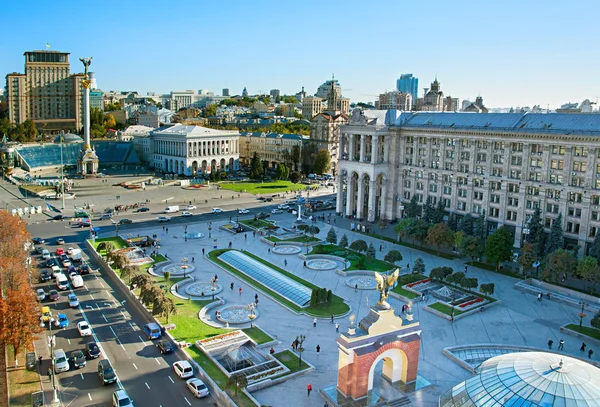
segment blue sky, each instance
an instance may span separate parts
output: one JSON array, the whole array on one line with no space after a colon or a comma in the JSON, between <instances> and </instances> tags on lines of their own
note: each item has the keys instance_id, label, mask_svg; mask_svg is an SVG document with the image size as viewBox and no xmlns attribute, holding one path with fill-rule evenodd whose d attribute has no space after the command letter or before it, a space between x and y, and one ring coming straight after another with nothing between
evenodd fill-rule
<instances>
[{"instance_id":1,"label":"blue sky","mask_svg":"<svg viewBox=\"0 0 600 407\"><path fill-rule=\"evenodd\" d=\"M364 1L275 1L247 0L174 2L148 0L142 1L20 1L4 0L0 9L3 31L0 41L0 73L24 72L24 50L44 49L47 42L52 49L71 53L73 72L82 71L78 57L93 56L92 69L102 90L132 90L165 93L173 90L206 89L220 94L222 88L229 88L232 94L240 94L245 86L251 94L276 88L287 94L297 93L303 85L310 94L334 73L341 83L344 95L355 101L372 101L378 93L393 89L400 73L412 73L419 78L420 93L437 75L445 95L472 100L480 93L489 107L548 105L552 108L567 102L595 101L600 94L600 39L596 29L600 6L599 1L511 1Z\"/></svg>"}]
</instances>

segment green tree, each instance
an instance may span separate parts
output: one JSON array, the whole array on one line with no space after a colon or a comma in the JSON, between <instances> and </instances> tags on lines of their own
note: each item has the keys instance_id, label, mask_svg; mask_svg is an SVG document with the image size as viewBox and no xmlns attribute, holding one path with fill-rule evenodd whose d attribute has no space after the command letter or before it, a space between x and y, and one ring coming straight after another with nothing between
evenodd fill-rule
<instances>
[{"instance_id":1,"label":"green tree","mask_svg":"<svg viewBox=\"0 0 600 407\"><path fill-rule=\"evenodd\" d=\"M470 214L466 214L462 219L460 223L460 230L464 232L467 236L468 235L472 236L474 231L474 222L473 218Z\"/></svg>"},{"instance_id":2,"label":"green tree","mask_svg":"<svg viewBox=\"0 0 600 407\"><path fill-rule=\"evenodd\" d=\"M454 272L446 277L446 282L450 283L451 284L462 286L463 280L465 279L465 275L464 272Z\"/></svg>"},{"instance_id":3,"label":"green tree","mask_svg":"<svg viewBox=\"0 0 600 407\"><path fill-rule=\"evenodd\" d=\"M562 213L559 213L557 218L553 222L551 227L550 234L546 243L546 253L551 253L559 249L562 249L564 245L564 240L562 222Z\"/></svg>"},{"instance_id":4,"label":"green tree","mask_svg":"<svg viewBox=\"0 0 600 407\"><path fill-rule=\"evenodd\" d=\"M130 283L130 289L139 288L147 286L151 283L151 279L149 275L144 273L139 273L131 278Z\"/></svg>"},{"instance_id":5,"label":"green tree","mask_svg":"<svg viewBox=\"0 0 600 407\"><path fill-rule=\"evenodd\" d=\"M206 117L207 118L216 116L217 112L217 105L215 104L211 104L207 106L204 111L204 117Z\"/></svg>"},{"instance_id":6,"label":"green tree","mask_svg":"<svg viewBox=\"0 0 600 407\"><path fill-rule=\"evenodd\" d=\"M400 241L405 238L408 238L408 233L411 227L413 220L412 218L402 218L395 227L395 231L397 234Z\"/></svg>"},{"instance_id":7,"label":"green tree","mask_svg":"<svg viewBox=\"0 0 600 407\"><path fill-rule=\"evenodd\" d=\"M544 227L542 223L541 209L538 204L532 216L527 225L529 232L526 236L526 242L536 245L543 243L544 237Z\"/></svg>"},{"instance_id":8,"label":"green tree","mask_svg":"<svg viewBox=\"0 0 600 407\"><path fill-rule=\"evenodd\" d=\"M232 388L232 386L235 390L235 394L237 397L238 391L239 390L243 390L247 388L248 384L248 383L247 379L245 375L240 373L235 373L230 376L229 376L227 380L226 385L227 388Z\"/></svg>"},{"instance_id":9,"label":"green tree","mask_svg":"<svg viewBox=\"0 0 600 407\"><path fill-rule=\"evenodd\" d=\"M339 242L339 246L342 248L346 248L348 245L348 239L345 233L341 238Z\"/></svg>"},{"instance_id":10,"label":"green tree","mask_svg":"<svg viewBox=\"0 0 600 407\"><path fill-rule=\"evenodd\" d=\"M328 172L330 168L331 164L331 157L329 151L324 148L318 151L314 164L314 171L318 174L324 174Z\"/></svg>"},{"instance_id":11,"label":"green tree","mask_svg":"<svg viewBox=\"0 0 600 407\"><path fill-rule=\"evenodd\" d=\"M326 241L332 244L337 244L337 235L334 228L332 227L331 227L327 234Z\"/></svg>"},{"instance_id":12,"label":"green tree","mask_svg":"<svg viewBox=\"0 0 600 407\"><path fill-rule=\"evenodd\" d=\"M482 246L481 242L477 237L473 236L465 236L460 247L461 254L468 257L473 261L481 257L484 252L484 246Z\"/></svg>"},{"instance_id":13,"label":"green tree","mask_svg":"<svg viewBox=\"0 0 600 407\"><path fill-rule=\"evenodd\" d=\"M251 166L250 170L249 177L254 180L262 180L264 176L264 168L260 159L257 152L254 152L251 162Z\"/></svg>"},{"instance_id":14,"label":"green tree","mask_svg":"<svg viewBox=\"0 0 600 407\"><path fill-rule=\"evenodd\" d=\"M493 295L495 290L495 284L493 283L489 283L487 284L481 284L480 287L480 292L483 294Z\"/></svg>"},{"instance_id":15,"label":"green tree","mask_svg":"<svg viewBox=\"0 0 600 407\"><path fill-rule=\"evenodd\" d=\"M391 250L385 255L384 259L385 261L393 264L397 262L402 260L403 258L399 250Z\"/></svg>"},{"instance_id":16,"label":"green tree","mask_svg":"<svg viewBox=\"0 0 600 407\"><path fill-rule=\"evenodd\" d=\"M486 213L485 208L483 211L475 221L473 226L474 228L474 236L477 238L484 244L487 237L487 230Z\"/></svg>"},{"instance_id":17,"label":"green tree","mask_svg":"<svg viewBox=\"0 0 600 407\"><path fill-rule=\"evenodd\" d=\"M425 266L423 259L421 257L417 257L414 262L412 270L413 275L414 274L425 274L426 269Z\"/></svg>"},{"instance_id":18,"label":"green tree","mask_svg":"<svg viewBox=\"0 0 600 407\"><path fill-rule=\"evenodd\" d=\"M423 216L423 220L430 224L435 224L440 222L438 222L434 223L433 221L436 216L435 217L436 210L435 206L433 204L432 197L428 195L425 203L422 210Z\"/></svg>"},{"instance_id":19,"label":"green tree","mask_svg":"<svg viewBox=\"0 0 600 407\"><path fill-rule=\"evenodd\" d=\"M560 282L567 271L576 270L577 266L577 260L572 253L563 249L558 249L553 252L548 254L544 262L542 274L542 279L545 281L550 282L555 284Z\"/></svg>"},{"instance_id":20,"label":"green tree","mask_svg":"<svg viewBox=\"0 0 600 407\"><path fill-rule=\"evenodd\" d=\"M518 258L517 261L521 267L525 275L529 275L530 272L534 270L533 264L538 261L538 249L535 243L525 243L521 249L521 253Z\"/></svg>"},{"instance_id":21,"label":"green tree","mask_svg":"<svg viewBox=\"0 0 600 407\"><path fill-rule=\"evenodd\" d=\"M300 160L301 156L301 151L299 146L296 145L292 147L290 155L291 155L291 162L295 171L298 171L299 169Z\"/></svg>"},{"instance_id":22,"label":"green tree","mask_svg":"<svg viewBox=\"0 0 600 407\"><path fill-rule=\"evenodd\" d=\"M597 329L600 329L600 312L599 312L592 318L591 322L591 326Z\"/></svg>"},{"instance_id":23,"label":"green tree","mask_svg":"<svg viewBox=\"0 0 600 407\"><path fill-rule=\"evenodd\" d=\"M458 228L458 223L456 217L457 216L453 213L452 213L449 215L448 224L451 230L455 231L459 231Z\"/></svg>"},{"instance_id":24,"label":"green tree","mask_svg":"<svg viewBox=\"0 0 600 407\"><path fill-rule=\"evenodd\" d=\"M468 289L473 289L477 288L479 284L477 278L466 278L466 277L462 280L461 285L461 287Z\"/></svg>"},{"instance_id":25,"label":"green tree","mask_svg":"<svg viewBox=\"0 0 600 407\"><path fill-rule=\"evenodd\" d=\"M284 180L288 178L289 176L289 170L285 164L281 163L277 167L275 174L275 178L279 180Z\"/></svg>"},{"instance_id":26,"label":"green tree","mask_svg":"<svg viewBox=\"0 0 600 407\"><path fill-rule=\"evenodd\" d=\"M589 256L591 256L595 258L600 262L600 240L597 234L596 236L593 243L588 252Z\"/></svg>"},{"instance_id":27,"label":"green tree","mask_svg":"<svg viewBox=\"0 0 600 407\"><path fill-rule=\"evenodd\" d=\"M451 248L454 242L454 234L447 225L446 223L440 221L440 223L433 225L428 229L428 233L426 238L426 242L436 247L438 255L441 247L447 248L449 247Z\"/></svg>"},{"instance_id":28,"label":"green tree","mask_svg":"<svg viewBox=\"0 0 600 407\"><path fill-rule=\"evenodd\" d=\"M107 241L103 241L98 244L97 249L98 254L99 253L104 250L105 254L105 255L115 250L115 246L113 242Z\"/></svg>"},{"instance_id":29,"label":"green tree","mask_svg":"<svg viewBox=\"0 0 600 407\"><path fill-rule=\"evenodd\" d=\"M501 262L512 260L512 253L513 239L509 231L505 227L497 228L492 235L488 237L485 246L485 255L488 262L490 262L496 266L496 270L499 270Z\"/></svg>"},{"instance_id":30,"label":"green tree","mask_svg":"<svg viewBox=\"0 0 600 407\"><path fill-rule=\"evenodd\" d=\"M596 282L600 277L600 267L595 257L590 256L586 256L578 259L577 269L576 270L577 274L580 278L588 283L588 287L589 289L593 288Z\"/></svg>"},{"instance_id":31,"label":"green tree","mask_svg":"<svg viewBox=\"0 0 600 407\"><path fill-rule=\"evenodd\" d=\"M300 181L302 177L300 172L296 171L295 171L290 174L290 181L295 184L296 184Z\"/></svg>"},{"instance_id":32,"label":"green tree","mask_svg":"<svg viewBox=\"0 0 600 407\"><path fill-rule=\"evenodd\" d=\"M445 278L445 274L443 269L441 268L443 267L436 267L432 269L431 270L428 276L434 280L443 281Z\"/></svg>"},{"instance_id":33,"label":"green tree","mask_svg":"<svg viewBox=\"0 0 600 407\"><path fill-rule=\"evenodd\" d=\"M169 271L165 271L164 273L163 271L163 276L166 281L169 281L171 276L171 273Z\"/></svg>"},{"instance_id":34,"label":"green tree","mask_svg":"<svg viewBox=\"0 0 600 407\"><path fill-rule=\"evenodd\" d=\"M412 220L410 227L408 231L408 237L412 239L414 243L418 241L420 245L422 245L427 236L428 232L429 225L424 220L417 218L411 218Z\"/></svg>"},{"instance_id":35,"label":"green tree","mask_svg":"<svg viewBox=\"0 0 600 407\"><path fill-rule=\"evenodd\" d=\"M432 224L436 224L441 222L444 221L445 211L446 208L442 199L439 199L435 212L434 211L432 215L431 222ZM448 224L451 228L451 230L456 231L456 227L453 228L452 225Z\"/></svg>"},{"instance_id":36,"label":"green tree","mask_svg":"<svg viewBox=\"0 0 600 407\"><path fill-rule=\"evenodd\" d=\"M169 324L169 316L177 314L177 308L175 303L173 299L169 297L162 291L162 294L156 297L154 300L152 308L152 315L159 315L166 318L166 323Z\"/></svg>"},{"instance_id":37,"label":"green tree","mask_svg":"<svg viewBox=\"0 0 600 407\"><path fill-rule=\"evenodd\" d=\"M419 205L418 200L416 194L414 194L406 208L406 214L408 218L420 218L422 214L422 210L420 206Z\"/></svg>"},{"instance_id":38,"label":"green tree","mask_svg":"<svg viewBox=\"0 0 600 407\"><path fill-rule=\"evenodd\" d=\"M371 242L366 252L367 257L374 258L375 258L376 254L376 250L372 242Z\"/></svg>"},{"instance_id":39,"label":"green tree","mask_svg":"<svg viewBox=\"0 0 600 407\"><path fill-rule=\"evenodd\" d=\"M121 278L124 279L128 279L129 283L131 281L132 277L139 273L140 271L139 267L135 265L129 263L120 268L121 274Z\"/></svg>"},{"instance_id":40,"label":"green tree","mask_svg":"<svg viewBox=\"0 0 600 407\"><path fill-rule=\"evenodd\" d=\"M360 253L365 252L368 250L368 246L366 242L363 240L360 239L355 241L350 245L350 249L356 251Z\"/></svg>"}]
</instances>

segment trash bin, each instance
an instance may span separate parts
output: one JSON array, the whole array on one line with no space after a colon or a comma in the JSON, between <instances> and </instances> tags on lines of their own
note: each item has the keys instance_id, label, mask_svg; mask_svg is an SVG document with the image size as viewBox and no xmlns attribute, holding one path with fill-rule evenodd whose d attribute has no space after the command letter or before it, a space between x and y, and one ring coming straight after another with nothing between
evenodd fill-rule
<instances>
[{"instance_id":1,"label":"trash bin","mask_svg":"<svg viewBox=\"0 0 600 407\"><path fill-rule=\"evenodd\" d=\"M26 354L26 369L29 370L35 370L36 364L36 356L35 352L30 352Z\"/></svg>"},{"instance_id":2,"label":"trash bin","mask_svg":"<svg viewBox=\"0 0 600 407\"><path fill-rule=\"evenodd\" d=\"M43 407L44 405L44 395L43 391L39 391L31 394L31 401L32 407Z\"/></svg>"}]
</instances>

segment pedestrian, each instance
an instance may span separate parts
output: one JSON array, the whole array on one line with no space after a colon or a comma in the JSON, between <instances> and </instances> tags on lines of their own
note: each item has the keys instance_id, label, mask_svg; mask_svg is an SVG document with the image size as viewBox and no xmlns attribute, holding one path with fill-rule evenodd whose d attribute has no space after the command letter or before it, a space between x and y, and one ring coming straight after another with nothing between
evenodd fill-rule
<instances>
[{"instance_id":1,"label":"pedestrian","mask_svg":"<svg viewBox=\"0 0 600 407\"><path fill-rule=\"evenodd\" d=\"M296 350L296 343L294 340L291 345L292 349L295 350Z\"/></svg>"},{"instance_id":2,"label":"pedestrian","mask_svg":"<svg viewBox=\"0 0 600 407\"><path fill-rule=\"evenodd\" d=\"M316 329L317 324L317 320L315 317L313 320L313 327L315 327Z\"/></svg>"},{"instance_id":3,"label":"pedestrian","mask_svg":"<svg viewBox=\"0 0 600 407\"><path fill-rule=\"evenodd\" d=\"M268 248L268 252L270 255L271 251L271 248Z\"/></svg>"},{"instance_id":4,"label":"pedestrian","mask_svg":"<svg viewBox=\"0 0 600 407\"><path fill-rule=\"evenodd\" d=\"M321 355L320 354L320 345L317 345L316 348L317 356Z\"/></svg>"},{"instance_id":5,"label":"pedestrian","mask_svg":"<svg viewBox=\"0 0 600 407\"><path fill-rule=\"evenodd\" d=\"M195 261L195 257L192 257L192 263L196 262Z\"/></svg>"},{"instance_id":6,"label":"pedestrian","mask_svg":"<svg viewBox=\"0 0 600 407\"><path fill-rule=\"evenodd\" d=\"M307 393L308 397L309 397L312 390L312 385L309 383L307 386Z\"/></svg>"},{"instance_id":7,"label":"pedestrian","mask_svg":"<svg viewBox=\"0 0 600 407\"><path fill-rule=\"evenodd\" d=\"M588 357L590 360L593 354L594 353L592 349L590 348L588 351Z\"/></svg>"},{"instance_id":8,"label":"pedestrian","mask_svg":"<svg viewBox=\"0 0 600 407\"><path fill-rule=\"evenodd\" d=\"M382 245L379 246L379 251L382 252Z\"/></svg>"},{"instance_id":9,"label":"pedestrian","mask_svg":"<svg viewBox=\"0 0 600 407\"><path fill-rule=\"evenodd\" d=\"M242 287L239 287L238 291L240 296L242 295Z\"/></svg>"},{"instance_id":10,"label":"pedestrian","mask_svg":"<svg viewBox=\"0 0 600 407\"><path fill-rule=\"evenodd\" d=\"M558 350L563 350L564 352L564 340L562 339L560 339L559 343Z\"/></svg>"},{"instance_id":11,"label":"pedestrian","mask_svg":"<svg viewBox=\"0 0 600 407\"><path fill-rule=\"evenodd\" d=\"M308 266L307 265L306 261L304 261L303 264L304 267Z\"/></svg>"},{"instance_id":12,"label":"pedestrian","mask_svg":"<svg viewBox=\"0 0 600 407\"><path fill-rule=\"evenodd\" d=\"M324 405L324 407L329 407L329 405L327 401L326 401Z\"/></svg>"},{"instance_id":13,"label":"pedestrian","mask_svg":"<svg viewBox=\"0 0 600 407\"><path fill-rule=\"evenodd\" d=\"M355 282L355 288L354 286L355 292L357 292L358 286L357 282L356 284Z\"/></svg>"},{"instance_id":14,"label":"pedestrian","mask_svg":"<svg viewBox=\"0 0 600 407\"><path fill-rule=\"evenodd\" d=\"M253 237L256 237L256 231L253 231Z\"/></svg>"},{"instance_id":15,"label":"pedestrian","mask_svg":"<svg viewBox=\"0 0 600 407\"><path fill-rule=\"evenodd\" d=\"M165 230L168 235L168 233L169 229L167 227Z\"/></svg>"},{"instance_id":16,"label":"pedestrian","mask_svg":"<svg viewBox=\"0 0 600 407\"><path fill-rule=\"evenodd\" d=\"M202 253L204 257L205 255L205 250L206 249L202 248Z\"/></svg>"},{"instance_id":17,"label":"pedestrian","mask_svg":"<svg viewBox=\"0 0 600 407\"><path fill-rule=\"evenodd\" d=\"M331 319L330 323L333 324L334 324L334 316L332 313L331 318Z\"/></svg>"},{"instance_id":18,"label":"pedestrian","mask_svg":"<svg viewBox=\"0 0 600 407\"><path fill-rule=\"evenodd\" d=\"M336 329L336 333L339 333L339 323L336 323L335 326Z\"/></svg>"},{"instance_id":19,"label":"pedestrian","mask_svg":"<svg viewBox=\"0 0 600 407\"><path fill-rule=\"evenodd\" d=\"M233 292L234 287L234 283L232 280L230 284L230 288Z\"/></svg>"},{"instance_id":20,"label":"pedestrian","mask_svg":"<svg viewBox=\"0 0 600 407\"><path fill-rule=\"evenodd\" d=\"M255 300L255 307L258 307L258 303L259 301L257 297Z\"/></svg>"},{"instance_id":21,"label":"pedestrian","mask_svg":"<svg viewBox=\"0 0 600 407\"><path fill-rule=\"evenodd\" d=\"M246 241L247 239L247 235L245 232L244 237Z\"/></svg>"},{"instance_id":22,"label":"pedestrian","mask_svg":"<svg viewBox=\"0 0 600 407\"><path fill-rule=\"evenodd\" d=\"M284 259L284 264L286 268L288 264L287 259Z\"/></svg>"},{"instance_id":23,"label":"pedestrian","mask_svg":"<svg viewBox=\"0 0 600 407\"><path fill-rule=\"evenodd\" d=\"M48 368L47 375L50 382L52 378L52 369L50 368Z\"/></svg>"},{"instance_id":24,"label":"pedestrian","mask_svg":"<svg viewBox=\"0 0 600 407\"><path fill-rule=\"evenodd\" d=\"M40 367L41 367L43 359L44 358L40 355L38 358L38 363Z\"/></svg>"},{"instance_id":25,"label":"pedestrian","mask_svg":"<svg viewBox=\"0 0 600 407\"><path fill-rule=\"evenodd\" d=\"M164 231L165 231L165 227L164 224L162 228L163 230Z\"/></svg>"},{"instance_id":26,"label":"pedestrian","mask_svg":"<svg viewBox=\"0 0 600 407\"><path fill-rule=\"evenodd\" d=\"M407 263L407 270L411 269L410 268L410 263Z\"/></svg>"},{"instance_id":27,"label":"pedestrian","mask_svg":"<svg viewBox=\"0 0 600 407\"><path fill-rule=\"evenodd\" d=\"M537 299L538 302L541 302L542 298L542 294L540 293L539 292Z\"/></svg>"},{"instance_id":28,"label":"pedestrian","mask_svg":"<svg viewBox=\"0 0 600 407\"><path fill-rule=\"evenodd\" d=\"M258 301L258 295L256 292L254 299L255 297L255 301Z\"/></svg>"},{"instance_id":29,"label":"pedestrian","mask_svg":"<svg viewBox=\"0 0 600 407\"><path fill-rule=\"evenodd\" d=\"M275 351L273 347L271 347L269 351L269 352L271 355L275 353Z\"/></svg>"},{"instance_id":30,"label":"pedestrian","mask_svg":"<svg viewBox=\"0 0 600 407\"><path fill-rule=\"evenodd\" d=\"M585 342L582 342L582 344L580 348L581 353L582 352L585 352L586 348L586 346L587 346Z\"/></svg>"},{"instance_id":31,"label":"pedestrian","mask_svg":"<svg viewBox=\"0 0 600 407\"><path fill-rule=\"evenodd\" d=\"M232 243L230 240L229 245L230 250L232 247Z\"/></svg>"},{"instance_id":32,"label":"pedestrian","mask_svg":"<svg viewBox=\"0 0 600 407\"><path fill-rule=\"evenodd\" d=\"M466 264L464 268L464 272L466 275L468 271L468 267Z\"/></svg>"}]
</instances>

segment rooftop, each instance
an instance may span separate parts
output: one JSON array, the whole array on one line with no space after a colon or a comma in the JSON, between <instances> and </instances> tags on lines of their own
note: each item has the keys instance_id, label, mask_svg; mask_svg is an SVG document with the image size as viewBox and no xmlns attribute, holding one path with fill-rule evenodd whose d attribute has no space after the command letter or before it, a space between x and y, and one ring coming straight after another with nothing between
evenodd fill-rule
<instances>
[{"instance_id":1,"label":"rooftop","mask_svg":"<svg viewBox=\"0 0 600 407\"><path fill-rule=\"evenodd\" d=\"M187 137L200 136L226 136L239 135L239 132L234 130L218 130L204 127L200 126L184 125L178 123L173 125L161 127L152 131L151 134L155 136L168 135L182 135Z\"/></svg>"}]
</instances>

